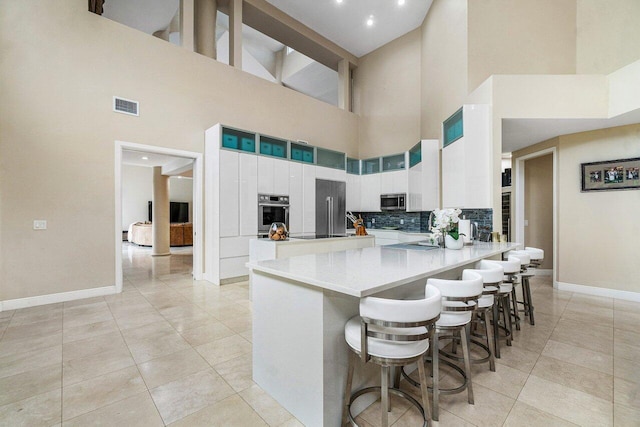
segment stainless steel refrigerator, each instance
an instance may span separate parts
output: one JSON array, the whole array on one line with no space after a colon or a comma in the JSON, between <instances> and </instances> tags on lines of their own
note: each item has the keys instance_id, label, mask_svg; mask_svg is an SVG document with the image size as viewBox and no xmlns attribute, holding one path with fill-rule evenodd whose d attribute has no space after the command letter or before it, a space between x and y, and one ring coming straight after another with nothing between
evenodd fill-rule
<instances>
[{"instance_id":1,"label":"stainless steel refrigerator","mask_svg":"<svg viewBox=\"0 0 640 427\"><path fill-rule=\"evenodd\" d=\"M321 237L344 236L346 233L346 183L344 182L316 179L316 237Z\"/></svg>"}]
</instances>

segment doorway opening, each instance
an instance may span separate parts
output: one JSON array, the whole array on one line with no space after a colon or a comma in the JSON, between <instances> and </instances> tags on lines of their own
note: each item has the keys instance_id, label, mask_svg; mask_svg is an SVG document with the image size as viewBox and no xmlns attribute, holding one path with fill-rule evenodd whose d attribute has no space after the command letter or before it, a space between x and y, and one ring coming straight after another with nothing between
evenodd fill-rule
<instances>
[{"instance_id":1,"label":"doorway opening","mask_svg":"<svg viewBox=\"0 0 640 427\"><path fill-rule=\"evenodd\" d=\"M163 174L173 176L180 176L191 175L192 186L190 198L191 207L188 218L192 225L193 239L192 243L193 259L192 275L195 280L201 280L203 272L203 242L202 238L203 222L203 198L202 194L203 188L202 180L203 174L203 157L202 153L193 152L120 141L115 141L115 218L116 292L122 292L123 280L122 252L123 248L123 235L126 227L127 235L130 220L136 215L124 218L127 225L123 221L123 171L125 165L135 165L137 161L140 166L162 166ZM147 221L148 202L143 195L140 204L143 212L137 215L143 221Z\"/></svg>"},{"instance_id":2,"label":"doorway opening","mask_svg":"<svg viewBox=\"0 0 640 427\"><path fill-rule=\"evenodd\" d=\"M538 271L542 274L550 274L553 278L554 288L557 282L557 165L557 154L556 147L515 158L515 241L526 246L538 247L545 250L545 263Z\"/></svg>"}]
</instances>

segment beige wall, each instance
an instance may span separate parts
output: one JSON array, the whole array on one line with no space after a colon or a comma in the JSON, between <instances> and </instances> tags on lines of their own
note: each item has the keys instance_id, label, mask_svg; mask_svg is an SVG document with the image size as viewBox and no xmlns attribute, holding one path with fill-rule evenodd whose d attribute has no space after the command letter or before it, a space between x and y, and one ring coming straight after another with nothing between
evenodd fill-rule
<instances>
[{"instance_id":1,"label":"beige wall","mask_svg":"<svg viewBox=\"0 0 640 427\"><path fill-rule=\"evenodd\" d=\"M640 124L561 136L513 153L513 159L553 147L557 148L558 178L556 190L558 195L557 220L557 269L555 277L559 282L625 291L640 292L640 283L637 272L640 264L640 253L635 248L637 239L632 236L640 236L640 224L637 213L640 209L640 191L581 192L581 181L580 167L581 163L624 158L640 157Z\"/></svg>"},{"instance_id":2,"label":"beige wall","mask_svg":"<svg viewBox=\"0 0 640 427\"><path fill-rule=\"evenodd\" d=\"M640 0L577 0L577 72L581 74L608 74L630 63L640 59L640 26L637 21L640 16Z\"/></svg>"},{"instance_id":3,"label":"beige wall","mask_svg":"<svg viewBox=\"0 0 640 427\"><path fill-rule=\"evenodd\" d=\"M315 145L345 151L352 156L357 156L358 127L357 116L283 87L268 82L88 12L86 0L52 1L0 2L0 38L3 50L0 65L0 219L1 251L0 300L114 285L115 263L114 141L119 140L199 152L203 150L204 130L218 122L285 138L306 140ZM140 101L140 117L134 117L111 112L113 95ZM48 231L32 231L33 219L47 219Z\"/></svg>"},{"instance_id":4,"label":"beige wall","mask_svg":"<svg viewBox=\"0 0 640 427\"><path fill-rule=\"evenodd\" d=\"M459 109L468 93L467 86L467 0L434 0L422 26L421 61L421 139L439 139L441 135L441 126L443 121Z\"/></svg>"},{"instance_id":5,"label":"beige wall","mask_svg":"<svg viewBox=\"0 0 640 427\"><path fill-rule=\"evenodd\" d=\"M576 27L575 23L576 9L576 0L539 0L531 1L517 0L484 0L480 1L468 1L468 86L470 91L474 89L490 76L494 74L573 74L576 70Z\"/></svg>"},{"instance_id":6,"label":"beige wall","mask_svg":"<svg viewBox=\"0 0 640 427\"><path fill-rule=\"evenodd\" d=\"M417 94L420 87L420 71L421 67L420 46L420 29L417 29L360 58L358 67L354 73L353 111L360 116L359 127L359 152L361 158L398 153L409 149L420 140L420 98Z\"/></svg>"},{"instance_id":7,"label":"beige wall","mask_svg":"<svg viewBox=\"0 0 640 427\"><path fill-rule=\"evenodd\" d=\"M559 168L559 180L558 187L561 203L558 215L559 227L558 280L561 282L636 292L640 292L640 280L637 272L640 261L640 252L637 248L640 234L640 223L638 213L640 209L640 190L628 191L581 192L580 163L640 157L640 124L621 127L568 135L560 137Z\"/></svg>"},{"instance_id":8,"label":"beige wall","mask_svg":"<svg viewBox=\"0 0 640 427\"><path fill-rule=\"evenodd\" d=\"M525 245L545 250L545 257L541 269L553 269L553 156L550 154L525 161L525 192L524 196L525 212L525 220L529 222L525 229Z\"/></svg>"}]
</instances>

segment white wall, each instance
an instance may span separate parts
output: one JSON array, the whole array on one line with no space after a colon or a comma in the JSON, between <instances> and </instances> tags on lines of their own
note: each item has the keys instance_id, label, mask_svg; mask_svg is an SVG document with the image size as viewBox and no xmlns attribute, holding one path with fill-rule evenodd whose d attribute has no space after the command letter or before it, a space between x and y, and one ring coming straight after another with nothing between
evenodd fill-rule
<instances>
[{"instance_id":1,"label":"white wall","mask_svg":"<svg viewBox=\"0 0 640 427\"><path fill-rule=\"evenodd\" d=\"M123 231L128 229L129 225L134 222L148 220L148 201L152 200L153 196L153 169L149 167L123 165L122 170L122 225ZM189 178L185 178L171 177L169 183L170 201L189 203L189 221L192 221L193 181Z\"/></svg>"}]
</instances>

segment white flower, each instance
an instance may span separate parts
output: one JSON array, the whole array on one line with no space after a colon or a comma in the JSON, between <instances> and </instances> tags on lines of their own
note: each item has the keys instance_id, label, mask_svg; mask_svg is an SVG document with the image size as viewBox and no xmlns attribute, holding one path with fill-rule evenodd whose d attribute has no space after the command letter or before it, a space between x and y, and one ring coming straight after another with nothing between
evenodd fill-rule
<instances>
[{"instance_id":1,"label":"white flower","mask_svg":"<svg viewBox=\"0 0 640 427\"><path fill-rule=\"evenodd\" d=\"M430 231L432 231L435 236L439 236L453 230L457 229L457 225L460 219L459 216L462 212L460 208L450 208L439 210L437 209L433 211L434 216L434 220L432 224L430 224Z\"/></svg>"}]
</instances>

